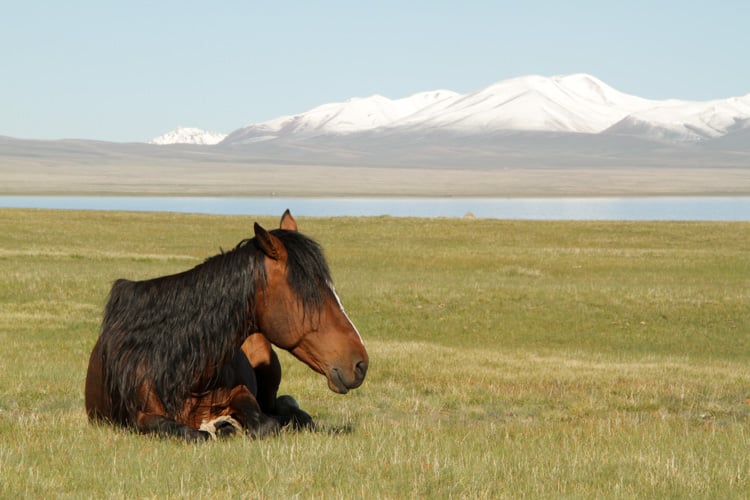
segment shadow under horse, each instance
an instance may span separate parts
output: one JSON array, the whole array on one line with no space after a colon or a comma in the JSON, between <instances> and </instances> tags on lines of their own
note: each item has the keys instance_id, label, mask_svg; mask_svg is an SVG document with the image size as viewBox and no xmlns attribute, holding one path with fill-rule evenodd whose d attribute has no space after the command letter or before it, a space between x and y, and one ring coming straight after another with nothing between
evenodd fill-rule
<instances>
[{"instance_id":1,"label":"shadow under horse","mask_svg":"<svg viewBox=\"0 0 750 500\"><path fill-rule=\"evenodd\" d=\"M188 440L206 439L242 431L256 437L265 435L290 422L297 426L312 426L312 419L288 396L276 397L281 377L281 366L272 345L286 350L320 374L326 375L330 390L343 394L361 385L367 372L369 358L360 335L346 314L335 291L327 263L318 244L297 231L297 223L287 209L281 219L280 228L269 232L256 223L253 237L242 241L232 250L212 257L189 271L142 281L117 280L113 285L104 312L101 333L91 353L85 387L85 406L90 421L103 421L149 433L178 436Z\"/></svg>"}]
</instances>

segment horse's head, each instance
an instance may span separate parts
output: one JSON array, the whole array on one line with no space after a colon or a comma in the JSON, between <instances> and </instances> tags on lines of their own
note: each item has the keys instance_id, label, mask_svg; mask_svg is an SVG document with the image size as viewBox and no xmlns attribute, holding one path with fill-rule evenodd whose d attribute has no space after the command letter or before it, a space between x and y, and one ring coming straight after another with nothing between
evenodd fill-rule
<instances>
[{"instance_id":1,"label":"horse's head","mask_svg":"<svg viewBox=\"0 0 750 500\"><path fill-rule=\"evenodd\" d=\"M368 356L359 333L347 316L333 286L329 271L320 248L314 241L298 233L296 222L287 209L282 217L280 230L267 231L255 223L255 242L265 255L266 280L256 293L256 314L259 330L274 344L290 352L317 372L326 375L330 390L342 394L362 384L368 367Z\"/></svg>"}]
</instances>

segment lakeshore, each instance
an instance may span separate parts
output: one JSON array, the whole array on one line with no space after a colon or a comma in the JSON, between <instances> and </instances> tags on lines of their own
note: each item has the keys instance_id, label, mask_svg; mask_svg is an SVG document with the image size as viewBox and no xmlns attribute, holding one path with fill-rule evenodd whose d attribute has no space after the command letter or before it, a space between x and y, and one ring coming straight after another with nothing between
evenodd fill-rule
<instances>
[{"instance_id":1,"label":"lakeshore","mask_svg":"<svg viewBox=\"0 0 750 500\"><path fill-rule=\"evenodd\" d=\"M5 161L0 164L0 195L114 195L268 197L350 197L373 196L418 197L595 197L670 196L733 196L750 195L750 167L685 168L673 167L647 168L605 167L516 168L480 169L298 165L180 164L172 162L157 165L147 164L129 164L104 166L76 164L33 164Z\"/></svg>"}]
</instances>

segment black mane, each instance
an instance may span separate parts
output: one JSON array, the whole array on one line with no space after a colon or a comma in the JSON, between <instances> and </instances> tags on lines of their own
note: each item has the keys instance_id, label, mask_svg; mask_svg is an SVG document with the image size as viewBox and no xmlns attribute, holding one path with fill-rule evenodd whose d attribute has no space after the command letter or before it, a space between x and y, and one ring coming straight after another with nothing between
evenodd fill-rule
<instances>
[{"instance_id":1,"label":"black mane","mask_svg":"<svg viewBox=\"0 0 750 500\"><path fill-rule=\"evenodd\" d=\"M222 368L229 363L246 337L258 329L255 323L255 289L266 284L264 256L254 238L239 243L233 250L210 257L194 268L181 273L142 281L119 280L114 283L106 306L102 325L103 361L108 368L104 383L110 394L117 395L113 402L115 419L127 423L140 408L135 407L138 392L144 384L161 400L167 413L174 415L182 406L191 393L206 390L221 376ZM296 232L273 230L273 234L283 242L288 252L288 281L307 311L319 310L323 303L326 284L330 282L330 274L319 244Z\"/></svg>"},{"instance_id":2,"label":"black mane","mask_svg":"<svg viewBox=\"0 0 750 500\"><path fill-rule=\"evenodd\" d=\"M332 282L331 274L320 246L317 242L295 231L279 230L272 230L271 233L282 241L288 252L288 259L287 264L289 285L301 301L307 312L320 310L325 299L325 293Z\"/></svg>"}]
</instances>

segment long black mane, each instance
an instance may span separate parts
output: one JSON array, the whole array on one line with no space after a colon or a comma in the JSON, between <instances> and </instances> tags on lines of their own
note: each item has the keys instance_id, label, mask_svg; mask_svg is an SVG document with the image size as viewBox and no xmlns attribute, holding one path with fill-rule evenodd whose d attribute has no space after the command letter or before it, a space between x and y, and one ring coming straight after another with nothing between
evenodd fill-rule
<instances>
[{"instance_id":1,"label":"long black mane","mask_svg":"<svg viewBox=\"0 0 750 500\"><path fill-rule=\"evenodd\" d=\"M306 311L318 311L322 306L325 298L325 294L332 282L330 271L319 244L313 240L295 231L279 230L270 231L282 241L288 252L287 268L289 285L299 298Z\"/></svg>"},{"instance_id":2,"label":"long black mane","mask_svg":"<svg viewBox=\"0 0 750 500\"><path fill-rule=\"evenodd\" d=\"M105 368L105 386L112 397L114 419L127 424L138 410L139 392L143 385L160 399L167 413L173 415L179 411L191 393L210 389L247 336L257 330L255 315L255 289L267 285L264 255L254 238L241 241L233 250L210 257L194 268L181 273L142 281L119 280L114 283L104 313L101 333L103 364ZM296 232L274 229L273 234L281 240L288 252L287 269L288 283L307 311L320 311L331 279L321 248L316 242Z\"/></svg>"}]
</instances>

